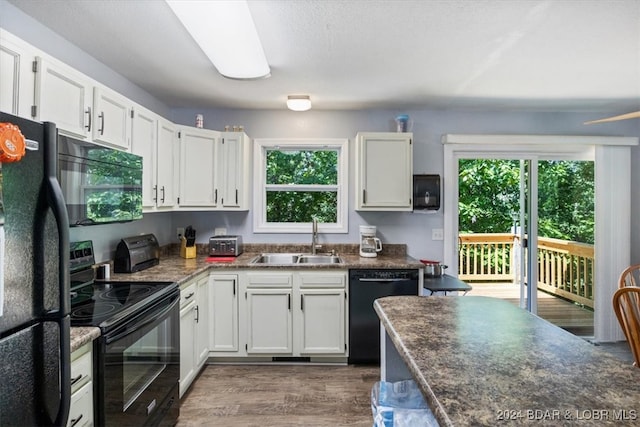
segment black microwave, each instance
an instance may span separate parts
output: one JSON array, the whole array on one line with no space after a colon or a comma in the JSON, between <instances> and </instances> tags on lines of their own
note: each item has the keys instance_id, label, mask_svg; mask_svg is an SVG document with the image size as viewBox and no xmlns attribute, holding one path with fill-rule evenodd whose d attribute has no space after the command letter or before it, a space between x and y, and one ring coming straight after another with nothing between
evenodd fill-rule
<instances>
[{"instance_id":1,"label":"black microwave","mask_svg":"<svg viewBox=\"0 0 640 427\"><path fill-rule=\"evenodd\" d=\"M79 140L63 135L58 135L58 167L57 176L66 202L70 226L80 226L132 221L142 219L142 157L134 154L98 145L91 142Z\"/></svg>"}]
</instances>

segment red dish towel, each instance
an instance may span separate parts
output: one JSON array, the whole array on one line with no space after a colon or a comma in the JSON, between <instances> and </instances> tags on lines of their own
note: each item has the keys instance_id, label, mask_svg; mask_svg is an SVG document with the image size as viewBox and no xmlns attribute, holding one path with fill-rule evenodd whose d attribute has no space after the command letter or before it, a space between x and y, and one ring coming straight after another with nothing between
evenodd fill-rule
<instances>
[{"instance_id":1,"label":"red dish towel","mask_svg":"<svg viewBox=\"0 0 640 427\"><path fill-rule=\"evenodd\" d=\"M209 257L205 260L208 262L234 262L236 259L236 257Z\"/></svg>"}]
</instances>

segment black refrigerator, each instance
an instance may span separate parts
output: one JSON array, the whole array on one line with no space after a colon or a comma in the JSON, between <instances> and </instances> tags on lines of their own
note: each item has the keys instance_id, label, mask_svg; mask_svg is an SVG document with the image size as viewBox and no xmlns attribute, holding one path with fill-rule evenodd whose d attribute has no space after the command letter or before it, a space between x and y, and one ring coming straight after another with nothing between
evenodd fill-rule
<instances>
[{"instance_id":1,"label":"black refrigerator","mask_svg":"<svg viewBox=\"0 0 640 427\"><path fill-rule=\"evenodd\" d=\"M67 425L70 400L69 235L68 215L57 178L57 133L55 124L34 122L0 112L0 230L0 333L0 426L30 426ZM15 129L6 123L16 125L26 141L27 150L19 161L13 154L19 146Z\"/></svg>"}]
</instances>

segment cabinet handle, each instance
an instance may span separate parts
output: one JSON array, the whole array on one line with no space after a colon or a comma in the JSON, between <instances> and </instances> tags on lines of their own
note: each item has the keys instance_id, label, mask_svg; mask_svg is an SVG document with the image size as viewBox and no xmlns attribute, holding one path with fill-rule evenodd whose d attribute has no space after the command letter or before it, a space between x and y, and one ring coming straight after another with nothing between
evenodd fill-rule
<instances>
[{"instance_id":1,"label":"cabinet handle","mask_svg":"<svg viewBox=\"0 0 640 427\"><path fill-rule=\"evenodd\" d=\"M71 379L70 384L71 385L73 385L79 381L83 376L82 374L81 374L76 377Z\"/></svg>"},{"instance_id":2,"label":"cabinet handle","mask_svg":"<svg viewBox=\"0 0 640 427\"><path fill-rule=\"evenodd\" d=\"M77 423L79 423L83 416L81 413L79 417L75 419L71 419L70 422L70 427L74 427Z\"/></svg>"},{"instance_id":3,"label":"cabinet handle","mask_svg":"<svg viewBox=\"0 0 640 427\"><path fill-rule=\"evenodd\" d=\"M92 114L91 107L88 107L85 113L88 115L88 123L85 127L89 133L91 131L92 123Z\"/></svg>"},{"instance_id":4,"label":"cabinet handle","mask_svg":"<svg viewBox=\"0 0 640 427\"><path fill-rule=\"evenodd\" d=\"M235 298L236 292L236 281L234 278L233 283L233 294Z\"/></svg>"},{"instance_id":5,"label":"cabinet handle","mask_svg":"<svg viewBox=\"0 0 640 427\"><path fill-rule=\"evenodd\" d=\"M157 198L158 192L157 184L156 186L155 184L153 188L154 194L153 201L156 202L157 202L158 196Z\"/></svg>"},{"instance_id":6,"label":"cabinet handle","mask_svg":"<svg viewBox=\"0 0 640 427\"><path fill-rule=\"evenodd\" d=\"M186 299L184 300L187 300L191 298L192 296L193 298L194 292L192 292L184 298Z\"/></svg>"},{"instance_id":7,"label":"cabinet handle","mask_svg":"<svg viewBox=\"0 0 640 427\"><path fill-rule=\"evenodd\" d=\"M304 295L301 295L301 311L304 311Z\"/></svg>"},{"instance_id":8,"label":"cabinet handle","mask_svg":"<svg viewBox=\"0 0 640 427\"><path fill-rule=\"evenodd\" d=\"M199 306L196 305L195 308L196 317L195 320L196 323L199 323Z\"/></svg>"},{"instance_id":9,"label":"cabinet handle","mask_svg":"<svg viewBox=\"0 0 640 427\"><path fill-rule=\"evenodd\" d=\"M288 309L291 310L291 296L292 295L288 294Z\"/></svg>"},{"instance_id":10,"label":"cabinet handle","mask_svg":"<svg viewBox=\"0 0 640 427\"><path fill-rule=\"evenodd\" d=\"M165 201L165 186L162 186L161 189L162 195L161 199L161 203L164 203Z\"/></svg>"},{"instance_id":11,"label":"cabinet handle","mask_svg":"<svg viewBox=\"0 0 640 427\"><path fill-rule=\"evenodd\" d=\"M214 191L214 203L217 203L218 192L216 188Z\"/></svg>"},{"instance_id":12,"label":"cabinet handle","mask_svg":"<svg viewBox=\"0 0 640 427\"><path fill-rule=\"evenodd\" d=\"M237 206L238 202L238 189L236 189L235 192L235 203Z\"/></svg>"},{"instance_id":13,"label":"cabinet handle","mask_svg":"<svg viewBox=\"0 0 640 427\"><path fill-rule=\"evenodd\" d=\"M366 204L366 190L363 189L362 192L362 203L365 204Z\"/></svg>"},{"instance_id":14,"label":"cabinet handle","mask_svg":"<svg viewBox=\"0 0 640 427\"><path fill-rule=\"evenodd\" d=\"M101 120L101 126L99 130L100 135L102 136L104 133L104 124L105 126L104 112L101 112L99 116L99 117Z\"/></svg>"}]
</instances>

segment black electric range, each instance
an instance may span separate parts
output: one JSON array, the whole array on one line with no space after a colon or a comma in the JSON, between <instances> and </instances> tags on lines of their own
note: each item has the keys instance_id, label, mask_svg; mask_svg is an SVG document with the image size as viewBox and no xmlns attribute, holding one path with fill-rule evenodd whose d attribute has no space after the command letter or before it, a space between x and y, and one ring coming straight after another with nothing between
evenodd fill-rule
<instances>
[{"instance_id":1,"label":"black electric range","mask_svg":"<svg viewBox=\"0 0 640 427\"><path fill-rule=\"evenodd\" d=\"M179 292L177 282L124 282L94 281L75 288L71 292L71 326L95 326L101 328L102 333L106 333L141 312L152 306L158 301L165 298L168 294Z\"/></svg>"}]
</instances>

